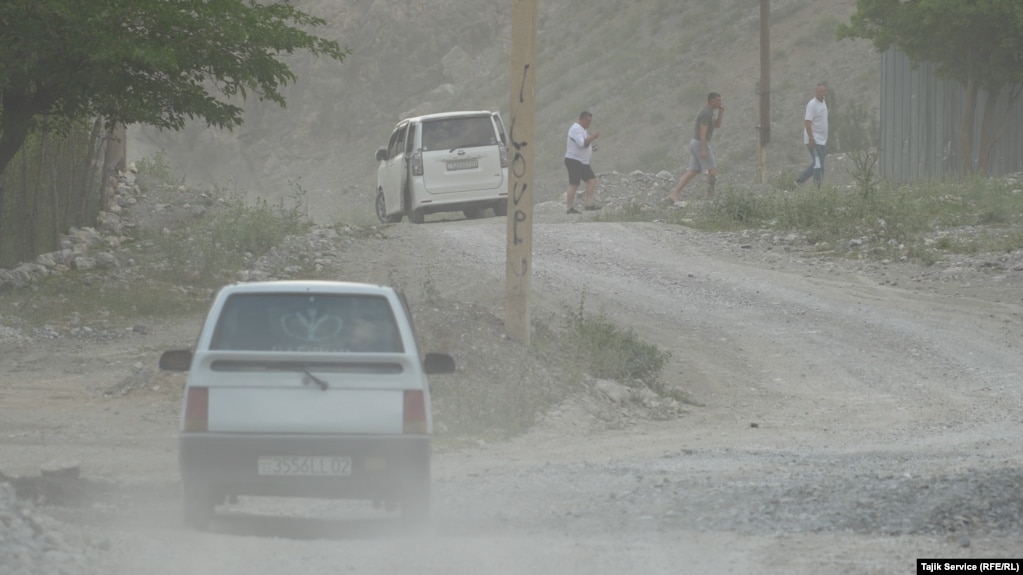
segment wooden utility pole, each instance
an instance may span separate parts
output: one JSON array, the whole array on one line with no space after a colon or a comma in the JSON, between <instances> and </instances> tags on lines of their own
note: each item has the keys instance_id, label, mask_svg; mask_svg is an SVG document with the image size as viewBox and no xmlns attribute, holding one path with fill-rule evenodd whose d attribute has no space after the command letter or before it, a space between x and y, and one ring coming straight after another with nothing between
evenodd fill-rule
<instances>
[{"instance_id":1,"label":"wooden utility pole","mask_svg":"<svg viewBox=\"0 0 1023 575\"><path fill-rule=\"evenodd\" d=\"M511 64L509 78L510 85L509 168L507 226L505 313L505 329L508 336L528 345L530 340L530 321L529 298L532 270L533 183L534 175L535 119L536 48L538 0L512 0L512 27Z\"/></svg>"},{"instance_id":2,"label":"wooden utility pole","mask_svg":"<svg viewBox=\"0 0 1023 575\"><path fill-rule=\"evenodd\" d=\"M769 24L770 0L760 0L760 66L761 76L757 86L757 91L759 96L758 117L758 179L761 184L766 183L766 146L770 140L770 49Z\"/></svg>"}]
</instances>

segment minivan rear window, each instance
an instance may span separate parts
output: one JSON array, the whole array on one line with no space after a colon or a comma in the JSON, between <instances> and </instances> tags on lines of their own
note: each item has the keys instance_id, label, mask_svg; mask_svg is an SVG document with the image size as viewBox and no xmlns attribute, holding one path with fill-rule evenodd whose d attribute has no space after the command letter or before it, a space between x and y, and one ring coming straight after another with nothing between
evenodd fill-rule
<instances>
[{"instance_id":1,"label":"minivan rear window","mask_svg":"<svg viewBox=\"0 0 1023 575\"><path fill-rule=\"evenodd\" d=\"M422 122L422 145L424 151L433 150L449 150L464 148L496 145L497 141L492 121L489 115L481 116L446 118L426 121Z\"/></svg>"},{"instance_id":2,"label":"minivan rear window","mask_svg":"<svg viewBox=\"0 0 1023 575\"><path fill-rule=\"evenodd\" d=\"M391 353L405 351L388 299L378 296L295 293L277 293L273 294L234 294L227 299L220 314L210 345L211 350L306 352L372 352Z\"/></svg>"}]
</instances>

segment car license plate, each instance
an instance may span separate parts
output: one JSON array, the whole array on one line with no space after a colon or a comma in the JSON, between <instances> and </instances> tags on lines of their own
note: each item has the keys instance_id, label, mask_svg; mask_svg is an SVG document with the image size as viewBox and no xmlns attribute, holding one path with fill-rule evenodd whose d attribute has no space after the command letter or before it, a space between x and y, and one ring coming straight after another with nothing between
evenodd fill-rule
<instances>
[{"instance_id":1,"label":"car license plate","mask_svg":"<svg viewBox=\"0 0 1023 575\"><path fill-rule=\"evenodd\" d=\"M450 161L446 162L448 171L452 171L478 168L478 159L467 159L465 160Z\"/></svg>"},{"instance_id":2,"label":"car license plate","mask_svg":"<svg viewBox=\"0 0 1023 575\"><path fill-rule=\"evenodd\" d=\"M351 457L296 456L259 456L258 461L258 475L263 476L351 476Z\"/></svg>"}]
</instances>

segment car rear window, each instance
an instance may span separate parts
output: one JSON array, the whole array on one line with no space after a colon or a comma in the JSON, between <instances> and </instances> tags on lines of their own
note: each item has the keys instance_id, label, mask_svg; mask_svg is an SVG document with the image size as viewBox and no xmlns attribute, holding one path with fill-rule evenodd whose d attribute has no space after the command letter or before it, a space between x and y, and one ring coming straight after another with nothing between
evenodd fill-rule
<instances>
[{"instance_id":1,"label":"car rear window","mask_svg":"<svg viewBox=\"0 0 1023 575\"><path fill-rule=\"evenodd\" d=\"M226 300L217 322L210 348L216 350L326 352L404 352L397 325L388 300L381 296L317 294L297 294L234 294Z\"/></svg>"},{"instance_id":2,"label":"car rear window","mask_svg":"<svg viewBox=\"0 0 1023 575\"><path fill-rule=\"evenodd\" d=\"M449 150L464 148L496 145L497 141L492 121L489 115L483 116L446 118L424 121L422 125L422 145L424 150Z\"/></svg>"}]
</instances>

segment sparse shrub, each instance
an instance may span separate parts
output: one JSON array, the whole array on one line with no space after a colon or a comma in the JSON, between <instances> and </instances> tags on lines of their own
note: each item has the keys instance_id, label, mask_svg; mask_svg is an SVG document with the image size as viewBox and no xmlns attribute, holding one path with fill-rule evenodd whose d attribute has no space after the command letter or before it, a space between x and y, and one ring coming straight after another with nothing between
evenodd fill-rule
<instances>
[{"instance_id":1,"label":"sparse shrub","mask_svg":"<svg viewBox=\"0 0 1023 575\"><path fill-rule=\"evenodd\" d=\"M752 192L748 190L740 190L733 188L729 188L715 197L712 207L713 213L720 217L724 222L742 226L759 225L764 217L761 200Z\"/></svg>"},{"instance_id":2,"label":"sparse shrub","mask_svg":"<svg viewBox=\"0 0 1023 575\"><path fill-rule=\"evenodd\" d=\"M993 211L986 211L978 215L978 225L1006 224L1008 221L1006 214Z\"/></svg>"},{"instance_id":3,"label":"sparse shrub","mask_svg":"<svg viewBox=\"0 0 1023 575\"><path fill-rule=\"evenodd\" d=\"M656 217L660 212L649 208L638 202L630 202L618 207L606 209L601 213L598 212L594 219L596 221L650 221Z\"/></svg>"},{"instance_id":4,"label":"sparse shrub","mask_svg":"<svg viewBox=\"0 0 1023 575\"><path fill-rule=\"evenodd\" d=\"M161 150L151 156L142 158L135 162L136 168L140 175L147 176L162 184L176 186L180 185L184 182L184 178L175 175L168 163L165 151Z\"/></svg>"},{"instance_id":5,"label":"sparse shrub","mask_svg":"<svg viewBox=\"0 0 1023 575\"><path fill-rule=\"evenodd\" d=\"M583 368L594 377L616 380L626 385L638 380L653 388L657 386L662 368L670 357L670 352L662 352L656 346L642 341L631 328L619 327L603 314L591 315L585 313L581 301L578 310L569 310L564 319L563 356L580 358Z\"/></svg>"},{"instance_id":6,"label":"sparse shrub","mask_svg":"<svg viewBox=\"0 0 1023 575\"><path fill-rule=\"evenodd\" d=\"M248 204L238 197L228 202L228 209L215 215L210 223L210 238L219 248L237 252L264 253L281 242L286 236L307 231L309 224L297 207L287 208L283 204L271 205L265 199L259 198L252 204Z\"/></svg>"},{"instance_id":7,"label":"sparse shrub","mask_svg":"<svg viewBox=\"0 0 1023 575\"><path fill-rule=\"evenodd\" d=\"M796 187L794 182L799 174L795 170L787 169L783 169L768 183L776 190L791 190Z\"/></svg>"},{"instance_id":8,"label":"sparse shrub","mask_svg":"<svg viewBox=\"0 0 1023 575\"><path fill-rule=\"evenodd\" d=\"M937 254L933 250L923 249L911 249L908 255L916 259L925 267L929 267L935 264L939 259Z\"/></svg>"},{"instance_id":9,"label":"sparse shrub","mask_svg":"<svg viewBox=\"0 0 1023 575\"><path fill-rule=\"evenodd\" d=\"M876 150L868 150L862 149L848 153L854 166L848 171L856 183L861 195L864 200L871 200L876 193L879 185L879 180L875 171L878 160L878 154Z\"/></svg>"},{"instance_id":10,"label":"sparse shrub","mask_svg":"<svg viewBox=\"0 0 1023 575\"><path fill-rule=\"evenodd\" d=\"M160 279L171 280L184 278L199 285L214 287L232 279L237 271L243 268L246 260L260 256L281 243L287 236L305 233L311 224L305 212L302 194L296 194L294 203L290 208L282 202L274 206L261 198L250 204L239 196L232 196L215 203L204 216L182 222L173 228L154 235L151 240L165 256L157 272Z\"/></svg>"}]
</instances>

